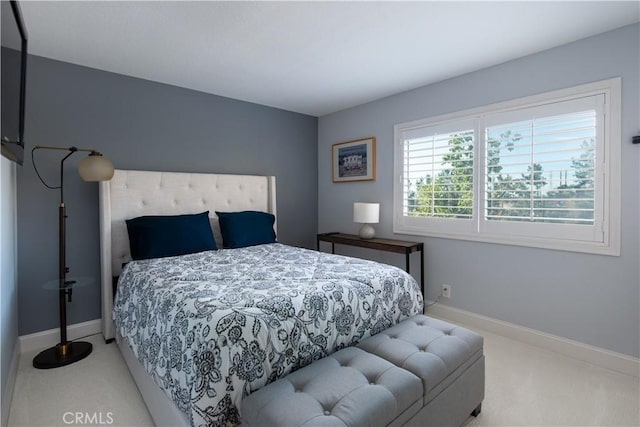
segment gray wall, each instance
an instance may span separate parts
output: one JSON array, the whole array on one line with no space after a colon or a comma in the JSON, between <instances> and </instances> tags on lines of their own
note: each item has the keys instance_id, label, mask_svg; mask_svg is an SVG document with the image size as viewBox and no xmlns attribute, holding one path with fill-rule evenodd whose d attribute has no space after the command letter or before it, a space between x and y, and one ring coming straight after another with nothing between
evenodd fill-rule
<instances>
[{"instance_id":1,"label":"gray wall","mask_svg":"<svg viewBox=\"0 0 640 427\"><path fill-rule=\"evenodd\" d=\"M387 98L320 118L318 140L319 232L339 231L356 233L359 227L352 222L352 202L357 201L377 201L381 203L380 223L377 227L377 235L423 241L426 248L426 274L427 298L435 299L443 282L452 285L452 298L442 303L476 313L625 354L638 357L640 348L639 287L639 154L640 146L631 145L631 136L639 132L640 26L634 25ZM622 76L622 231L621 257L613 257L456 240L392 235L393 166L393 125L404 122L609 78ZM375 182L333 184L331 178L331 144L369 135L377 136L377 178ZM343 253L382 258L376 253L343 249ZM384 257L386 261L402 266L402 257Z\"/></svg>"},{"instance_id":2,"label":"gray wall","mask_svg":"<svg viewBox=\"0 0 640 427\"><path fill-rule=\"evenodd\" d=\"M42 289L42 284L57 277L58 214L59 192L46 189L39 181L31 164L29 152L34 145L76 146L98 149L111 159L117 168L174 171L275 175L277 180L278 226L278 241L297 246L314 247L317 219L317 118L97 70L34 56L29 56L26 127L27 161L18 171L18 246L19 330L21 335L58 327L57 294ZM98 184L81 182L76 167L83 155L77 154L65 161L65 200L67 208L67 262L71 276L99 277ZM68 304L68 324L100 318L100 286L97 280L94 285L74 291L72 304ZM40 151L36 152L37 165L45 179L57 185L61 152Z\"/></svg>"},{"instance_id":3,"label":"gray wall","mask_svg":"<svg viewBox=\"0 0 640 427\"><path fill-rule=\"evenodd\" d=\"M14 390L8 390L12 358L18 344L18 306L16 228L16 165L3 157L0 160L0 240L1 244L0 299L0 323L1 369L0 373L1 385L2 425L6 425L9 411L10 399ZM17 369L17 364L13 367Z\"/></svg>"},{"instance_id":4,"label":"gray wall","mask_svg":"<svg viewBox=\"0 0 640 427\"><path fill-rule=\"evenodd\" d=\"M0 163L0 252L1 256L0 275L0 374L2 415L1 413L2 426L7 424L10 402L13 393L11 381L17 370L17 359L12 373L11 366L13 355L18 349L18 296L17 273L17 235L16 231L17 223L17 205L16 194L17 182L16 171L17 165L2 157ZM18 93L14 83L19 80L19 67L11 67L12 64L19 65L19 53L15 50L3 48L1 64L2 85L1 90L3 106L2 111L3 122L2 126L3 134L7 134L5 119L17 120L17 115L8 114L5 108L7 100L18 101ZM15 121L13 129L17 130ZM17 105L13 105L17 112Z\"/></svg>"}]
</instances>

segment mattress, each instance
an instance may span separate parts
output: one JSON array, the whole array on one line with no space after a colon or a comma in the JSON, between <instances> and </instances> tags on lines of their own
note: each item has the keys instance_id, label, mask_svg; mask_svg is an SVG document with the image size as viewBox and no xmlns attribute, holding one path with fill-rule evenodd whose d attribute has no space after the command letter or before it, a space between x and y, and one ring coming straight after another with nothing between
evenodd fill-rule
<instances>
[{"instance_id":1,"label":"mattress","mask_svg":"<svg viewBox=\"0 0 640 427\"><path fill-rule=\"evenodd\" d=\"M129 342L130 349L158 386L172 399L193 425L235 425L240 423L239 410L243 397L299 368L340 349L352 345L422 311L423 303L419 285L409 274L398 268L370 261L313 251L275 243L238 249L225 249L167 258L130 262L125 266L119 279L113 314L116 331Z\"/></svg>"}]
</instances>

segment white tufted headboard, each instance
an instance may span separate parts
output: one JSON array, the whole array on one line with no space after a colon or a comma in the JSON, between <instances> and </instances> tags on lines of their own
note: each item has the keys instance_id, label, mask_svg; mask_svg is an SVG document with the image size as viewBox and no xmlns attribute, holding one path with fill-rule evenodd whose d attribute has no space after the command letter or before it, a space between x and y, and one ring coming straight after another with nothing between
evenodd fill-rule
<instances>
[{"instance_id":1,"label":"white tufted headboard","mask_svg":"<svg viewBox=\"0 0 640 427\"><path fill-rule=\"evenodd\" d=\"M102 304L102 330L105 340L114 338L112 318L113 292L113 277L120 274L122 264L131 260L128 236L125 220L145 215L171 215L200 213L208 209L217 246L222 248L222 239L215 210L227 212L249 210L265 211L276 215L276 199L275 176L265 176L141 171L116 170L112 181L100 182L100 217Z\"/></svg>"}]
</instances>

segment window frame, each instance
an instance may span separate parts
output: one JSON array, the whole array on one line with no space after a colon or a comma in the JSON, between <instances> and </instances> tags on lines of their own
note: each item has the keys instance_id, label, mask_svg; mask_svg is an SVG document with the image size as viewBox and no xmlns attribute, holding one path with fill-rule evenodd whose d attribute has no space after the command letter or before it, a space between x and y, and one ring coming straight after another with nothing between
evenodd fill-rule
<instances>
[{"instance_id":1,"label":"window frame","mask_svg":"<svg viewBox=\"0 0 640 427\"><path fill-rule=\"evenodd\" d=\"M616 256L620 255L621 164L621 77L600 81L511 100L437 116L394 125L394 176L393 233L474 241ZM594 227L603 235L600 242L597 235L593 240L575 240L570 238L546 237L533 234L511 235L512 230L535 230L541 226L548 230L555 229L562 231L581 226L569 224L527 224L526 228L510 222L493 221L488 228L481 208L484 198L484 175L485 159L484 118L489 116L548 105L596 95L604 95L602 130L599 121L597 132L603 136L603 141L596 140L596 157L598 174L595 185L601 190L594 203L600 203L596 210ZM461 219L404 216L404 133L428 127L444 126L452 122L465 122L475 120L474 152L473 215L470 220Z\"/></svg>"}]
</instances>

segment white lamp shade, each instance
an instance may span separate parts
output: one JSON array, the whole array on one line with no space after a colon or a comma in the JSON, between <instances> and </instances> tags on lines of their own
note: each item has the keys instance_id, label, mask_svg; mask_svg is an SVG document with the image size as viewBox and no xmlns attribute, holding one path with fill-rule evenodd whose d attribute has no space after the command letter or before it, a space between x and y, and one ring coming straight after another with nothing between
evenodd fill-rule
<instances>
[{"instance_id":1,"label":"white lamp shade","mask_svg":"<svg viewBox=\"0 0 640 427\"><path fill-rule=\"evenodd\" d=\"M353 211L354 213L354 223L361 223L370 224L379 222L379 203L367 203L355 202Z\"/></svg>"},{"instance_id":2,"label":"white lamp shade","mask_svg":"<svg viewBox=\"0 0 640 427\"><path fill-rule=\"evenodd\" d=\"M81 160L78 169L79 173L83 180L88 182L107 181L113 177L114 173L114 167L111 161L102 155L92 154Z\"/></svg>"}]
</instances>

